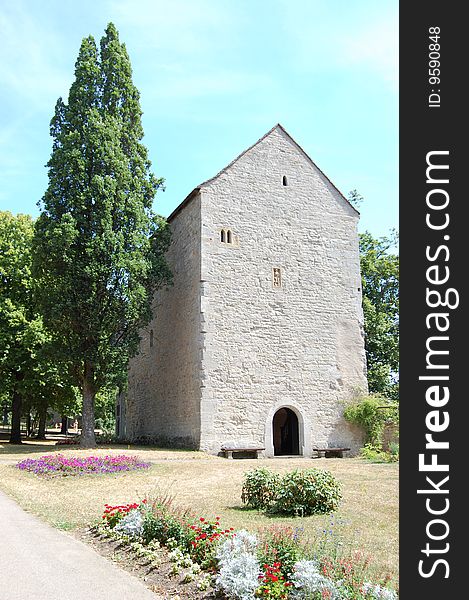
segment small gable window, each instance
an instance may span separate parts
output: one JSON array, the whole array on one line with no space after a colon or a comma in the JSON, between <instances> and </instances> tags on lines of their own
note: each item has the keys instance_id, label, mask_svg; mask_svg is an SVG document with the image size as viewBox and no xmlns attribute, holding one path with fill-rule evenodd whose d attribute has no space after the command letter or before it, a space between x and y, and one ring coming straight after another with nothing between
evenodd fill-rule
<instances>
[{"instance_id":1,"label":"small gable window","mask_svg":"<svg viewBox=\"0 0 469 600\"><path fill-rule=\"evenodd\" d=\"M283 186L287 186L288 185L288 181L286 176L284 175L282 179Z\"/></svg>"},{"instance_id":2,"label":"small gable window","mask_svg":"<svg viewBox=\"0 0 469 600\"><path fill-rule=\"evenodd\" d=\"M222 229L220 232L220 241L223 243L229 244L233 244L233 235L231 230L227 229Z\"/></svg>"}]
</instances>

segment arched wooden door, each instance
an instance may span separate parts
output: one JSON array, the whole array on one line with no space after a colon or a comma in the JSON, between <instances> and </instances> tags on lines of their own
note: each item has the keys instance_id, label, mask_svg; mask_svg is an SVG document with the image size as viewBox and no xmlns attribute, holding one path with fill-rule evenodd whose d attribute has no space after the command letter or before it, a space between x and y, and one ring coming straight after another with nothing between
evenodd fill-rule
<instances>
[{"instance_id":1,"label":"arched wooden door","mask_svg":"<svg viewBox=\"0 0 469 600\"><path fill-rule=\"evenodd\" d=\"M274 456L290 455L299 455L299 425L298 418L294 411L286 407L282 407L274 415L272 424L273 430Z\"/></svg>"}]
</instances>

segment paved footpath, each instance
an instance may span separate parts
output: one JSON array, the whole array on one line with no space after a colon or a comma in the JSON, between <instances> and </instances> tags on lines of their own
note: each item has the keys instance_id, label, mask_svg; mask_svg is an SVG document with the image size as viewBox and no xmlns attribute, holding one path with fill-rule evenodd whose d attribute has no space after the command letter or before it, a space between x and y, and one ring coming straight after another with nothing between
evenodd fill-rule
<instances>
[{"instance_id":1,"label":"paved footpath","mask_svg":"<svg viewBox=\"0 0 469 600\"><path fill-rule=\"evenodd\" d=\"M0 600L52 600L56 598L62 600L157 600L161 598L150 591L138 580L98 554L88 546L73 537L51 527L24 511L12 500L0 491Z\"/></svg>"}]
</instances>

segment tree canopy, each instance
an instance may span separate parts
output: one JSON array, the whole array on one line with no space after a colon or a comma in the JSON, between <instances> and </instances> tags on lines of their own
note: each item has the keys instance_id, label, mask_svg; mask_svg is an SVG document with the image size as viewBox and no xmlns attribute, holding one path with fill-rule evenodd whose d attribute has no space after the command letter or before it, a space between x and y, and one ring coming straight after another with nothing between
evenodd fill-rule
<instances>
[{"instance_id":1,"label":"tree canopy","mask_svg":"<svg viewBox=\"0 0 469 600\"><path fill-rule=\"evenodd\" d=\"M391 230L390 235L376 238L368 231L359 235L360 264L362 280L364 321L369 391L381 394L392 400L398 400L399 392L399 256L391 251L398 245L398 235L396 231ZM360 193L355 189L348 193L348 199L357 210L365 200Z\"/></svg>"},{"instance_id":2,"label":"tree canopy","mask_svg":"<svg viewBox=\"0 0 469 600\"><path fill-rule=\"evenodd\" d=\"M21 443L20 421L24 404L37 411L45 422L48 407L66 407L72 395L71 387L64 376L63 365L57 363L52 354L54 340L51 334L45 327L34 301L34 280L31 273L32 254L31 249L34 232L34 225L30 216L22 215L15 216L8 212L0 212L0 395L10 403L12 412L12 426L10 440L14 443Z\"/></svg>"},{"instance_id":3,"label":"tree canopy","mask_svg":"<svg viewBox=\"0 0 469 600\"><path fill-rule=\"evenodd\" d=\"M70 89L68 102L58 98L50 129L53 140L52 154L48 163L49 184L42 201L42 213L37 221L34 245L34 270L38 279L40 303L45 322L58 336L60 354L69 360L74 383L79 386L83 394L82 445L94 446L94 400L98 390L122 383L128 359L137 350L139 330L151 317L150 303L155 289L169 280L170 274L163 255L170 240L164 220L153 213L152 202L163 181L154 176L145 146L141 142L143 135L138 91L132 81L131 64L124 44L120 43L116 28L109 24L98 48L92 36L83 39L75 67L75 79Z\"/></svg>"},{"instance_id":4,"label":"tree canopy","mask_svg":"<svg viewBox=\"0 0 469 600\"><path fill-rule=\"evenodd\" d=\"M10 212L0 212L0 384L2 392L12 399L12 425L10 441L14 443L21 443L20 424L23 392L34 361L36 350L41 345L44 336L41 319L33 312L31 305L32 286L31 271L31 242L33 234L33 223L31 217L24 215L13 216Z\"/></svg>"},{"instance_id":5,"label":"tree canopy","mask_svg":"<svg viewBox=\"0 0 469 600\"><path fill-rule=\"evenodd\" d=\"M399 340L399 256L389 251L395 246L397 239L395 235L388 237L374 238L368 231L360 235L359 243L360 247L360 258L363 292L363 306L365 325L365 346L368 370L368 382L370 392L378 392L393 400L398 400Z\"/></svg>"}]
</instances>

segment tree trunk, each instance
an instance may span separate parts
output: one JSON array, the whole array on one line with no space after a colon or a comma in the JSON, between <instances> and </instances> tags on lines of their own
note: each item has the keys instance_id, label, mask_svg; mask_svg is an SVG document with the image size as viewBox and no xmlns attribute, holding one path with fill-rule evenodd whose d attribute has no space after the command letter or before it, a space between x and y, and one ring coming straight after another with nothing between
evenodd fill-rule
<instances>
[{"instance_id":1,"label":"tree trunk","mask_svg":"<svg viewBox=\"0 0 469 600\"><path fill-rule=\"evenodd\" d=\"M38 430L37 439L42 439L40 440L46 439L46 431L47 411L47 406L45 406L40 408L39 417Z\"/></svg>"},{"instance_id":2,"label":"tree trunk","mask_svg":"<svg viewBox=\"0 0 469 600\"><path fill-rule=\"evenodd\" d=\"M12 397L12 420L10 438L9 442L12 444L22 444L21 435L21 423L22 401L22 397L20 393L15 390Z\"/></svg>"},{"instance_id":3,"label":"tree trunk","mask_svg":"<svg viewBox=\"0 0 469 600\"><path fill-rule=\"evenodd\" d=\"M32 422L30 410L29 409L27 414L26 421L26 427L27 437L31 437L32 429Z\"/></svg>"},{"instance_id":4,"label":"tree trunk","mask_svg":"<svg viewBox=\"0 0 469 600\"><path fill-rule=\"evenodd\" d=\"M66 416L62 416L61 419L61 434L63 434L67 435L68 431L68 417Z\"/></svg>"},{"instance_id":5,"label":"tree trunk","mask_svg":"<svg viewBox=\"0 0 469 600\"><path fill-rule=\"evenodd\" d=\"M95 427L95 417L94 410L96 389L94 383L94 374L92 365L88 362L85 362L85 366L83 380L83 399L82 422L82 427L80 445L81 447L90 448L96 447L96 442L94 429Z\"/></svg>"}]
</instances>

